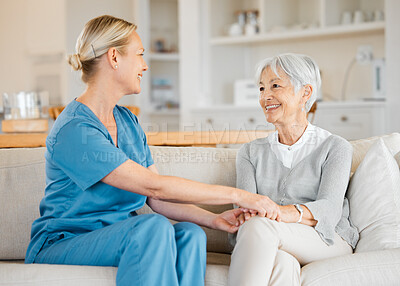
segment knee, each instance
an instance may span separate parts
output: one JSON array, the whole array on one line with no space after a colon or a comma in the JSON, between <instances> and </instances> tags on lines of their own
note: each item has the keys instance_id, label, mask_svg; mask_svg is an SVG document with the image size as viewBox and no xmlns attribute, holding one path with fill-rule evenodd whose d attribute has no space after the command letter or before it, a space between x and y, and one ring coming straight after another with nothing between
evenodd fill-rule
<instances>
[{"instance_id":1,"label":"knee","mask_svg":"<svg viewBox=\"0 0 400 286\"><path fill-rule=\"evenodd\" d=\"M278 237L277 231L276 230L276 226L277 222L267 218L255 216L248 221L243 224L238 231L237 240L250 236L254 239L258 239L265 240L266 238L270 241Z\"/></svg>"},{"instance_id":2,"label":"knee","mask_svg":"<svg viewBox=\"0 0 400 286\"><path fill-rule=\"evenodd\" d=\"M166 238L174 238L174 230L173 226L167 218L159 214L146 214L138 216L138 223L141 225L134 232L140 232L144 233L147 237L151 238L160 239L161 237ZM151 233L153 235L148 235Z\"/></svg>"},{"instance_id":3,"label":"knee","mask_svg":"<svg viewBox=\"0 0 400 286\"><path fill-rule=\"evenodd\" d=\"M285 251L279 250L277 252L275 260L277 265L281 265L289 267L292 267L299 270L300 269L300 265L298 261L294 256L290 254Z\"/></svg>"},{"instance_id":4,"label":"knee","mask_svg":"<svg viewBox=\"0 0 400 286\"><path fill-rule=\"evenodd\" d=\"M194 242L200 246L206 248L207 237L203 229L199 226L193 223L186 222L182 222L174 225L175 231L175 235L177 239L178 240Z\"/></svg>"}]
</instances>

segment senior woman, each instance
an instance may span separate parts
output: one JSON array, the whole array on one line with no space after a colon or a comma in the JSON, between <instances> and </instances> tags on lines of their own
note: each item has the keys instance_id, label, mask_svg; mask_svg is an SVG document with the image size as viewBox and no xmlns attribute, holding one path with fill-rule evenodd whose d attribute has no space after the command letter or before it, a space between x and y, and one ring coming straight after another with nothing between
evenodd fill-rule
<instances>
[{"instance_id":1,"label":"senior woman","mask_svg":"<svg viewBox=\"0 0 400 286\"><path fill-rule=\"evenodd\" d=\"M321 82L319 69L316 63L307 56L296 54L283 54L264 60L260 65L256 75L260 93L260 104L268 122L274 124L276 131L266 138L258 139L242 146L237 155L237 187L250 192L270 197L279 207L282 215L277 220L255 216L245 223L239 229L229 271L229 285L300 285L300 266L320 259L352 253L358 239L358 233L349 220L349 205L345 195L350 173L352 157L352 147L346 140L310 124L307 119L307 112L314 103Z\"/></svg>"},{"instance_id":2,"label":"senior woman","mask_svg":"<svg viewBox=\"0 0 400 286\"><path fill-rule=\"evenodd\" d=\"M79 265L118 266L116 285L204 285L206 261L206 236L197 224L234 233L243 221L239 216L244 210L231 210L218 215L196 207L189 203L216 204L236 203L272 218L279 217L280 211L269 198L234 188L203 184L179 178L159 175L153 163L145 135L136 118L128 109L115 105L123 96L140 92L140 82L144 72L148 68L143 58L144 49L133 24L111 16L101 16L89 21L85 26L77 41L75 54L69 57L69 62L75 70L82 70L82 78L88 88L69 104L57 119L46 141L46 184L45 195L40 204L41 217L33 223L30 244L27 251L26 263L72 264ZM139 215L135 212L146 203L158 214ZM172 226L166 217L183 222Z\"/></svg>"}]
</instances>

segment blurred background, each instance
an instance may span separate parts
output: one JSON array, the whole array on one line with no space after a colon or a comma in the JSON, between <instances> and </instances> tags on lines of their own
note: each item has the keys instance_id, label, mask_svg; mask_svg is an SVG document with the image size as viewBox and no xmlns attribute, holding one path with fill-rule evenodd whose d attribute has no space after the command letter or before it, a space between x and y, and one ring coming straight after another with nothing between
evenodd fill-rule
<instances>
[{"instance_id":1,"label":"blurred background","mask_svg":"<svg viewBox=\"0 0 400 286\"><path fill-rule=\"evenodd\" d=\"M6 94L0 102L0 118L4 120L10 100L7 96L21 92L38 94L41 107L64 106L81 94L85 87L81 81L79 72L73 72L66 62L66 55L75 53L75 42L85 23L93 17L106 14L123 18L136 24L146 50L144 55L150 69L144 73L141 94L125 96L120 103L140 107L139 119L145 131L263 130L274 128L266 123L263 113L258 104L258 91L254 81L255 66L260 60L280 53L291 52L307 54L316 60L321 69L322 89L318 96L317 108L310 118L313 123L348 139L364 138L400 130L400 56L398 50L400 46L400 1L393 0L157 0L0 0L0 63L0 94ZM43 108L41 117L47 118Z\"/></svg>"}]
</instances>

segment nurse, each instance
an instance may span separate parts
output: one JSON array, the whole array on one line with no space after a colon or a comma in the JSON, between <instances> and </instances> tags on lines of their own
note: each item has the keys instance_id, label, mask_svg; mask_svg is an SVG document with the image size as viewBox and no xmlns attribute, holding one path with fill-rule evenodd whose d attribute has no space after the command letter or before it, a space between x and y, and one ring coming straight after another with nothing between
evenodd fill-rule
<instances>
[{"instance_id":1,"label":"nurse","mask_svg":"<svg viewBox=\"0 0 400 286\"><path fill-rule=\"evenodd\" d=\"M234 233L244 221L242 213L251 210L271 219L280 219L279 208L267 197L224 186L208 185L175 177L159 175L152 159L145 135L136 118L129 110L116 104L123 96L141 92L140 84L143 74L148 68L143 58L144 49L133 24L111 16L102 16L91 20L86 24L76 43L76 54L69 56L69 63L76 70L82 70L82 80L88 85L85 91L68 105L58 118L46 140L46 186L45 195L40 204L40 217L32 224L31 241L27 251L26 263L38 263L105 266L118 266L116 285L204 285L206 261L206 236L197 224ZM217 215L196 207L190 203L215 204L236 203L243 209L231 210ZM135 211L141 208L146 203L158 214L137 215ZM172 225L166 217L182 222Z\"/></svg>"}]
</instances>

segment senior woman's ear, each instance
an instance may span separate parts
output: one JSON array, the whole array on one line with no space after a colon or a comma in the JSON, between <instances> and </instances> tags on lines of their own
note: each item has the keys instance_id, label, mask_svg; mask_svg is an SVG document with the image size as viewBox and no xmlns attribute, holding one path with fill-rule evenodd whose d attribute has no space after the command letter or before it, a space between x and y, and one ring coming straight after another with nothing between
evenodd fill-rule
<instances>
[{"instance_id":1,"label":"senior woman's ear","mask_svg":"<svg viewBox=\"0 0 400 286\"><path fill-rule=\"evenodd\" d=\"M309 99L311 96L313 92L313 86L308 84L304 86L304 91L303 100L305 104Z\"/></svg>"}]
</instances>

